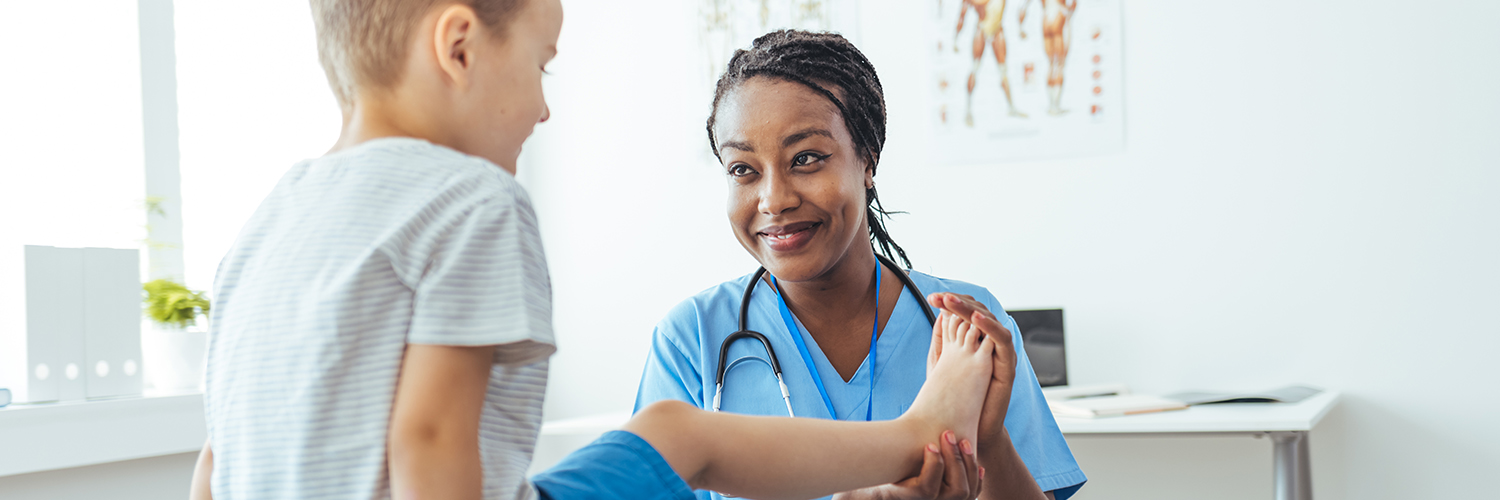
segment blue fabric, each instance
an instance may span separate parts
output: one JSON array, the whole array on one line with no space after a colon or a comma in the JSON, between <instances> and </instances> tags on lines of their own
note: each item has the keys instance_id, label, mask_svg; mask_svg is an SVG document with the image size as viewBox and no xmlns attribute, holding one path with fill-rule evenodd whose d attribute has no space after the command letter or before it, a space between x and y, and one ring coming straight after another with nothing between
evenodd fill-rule
<instances>
[{"instance_id":1,"label":"blue fabric","mask_svg":"<svg viewBox=\"0 0 1500 500\"><path fill-rule=\"evenodd\" d=\"M774 290L763 282L757 284L747 315L748 327L765 335L783 361L781 365L795 414L821 416L827 412L814 384L814 375L822 381L840 420L860 420L868 409L875 420L890 420L903 414L925 381L925 367L932 329L914 295L904 290L877 343L874 406L870 406L870 359L866 360L846 383L803 327L798 333L810 352L818 373L811 373L803 363L791 362L798 348L781 318ZM750 275L712 287L678 304L657 326L636 400L636 411L658 400L674 399L711 409L720 343L736 330L740 298ZM1058 500L1066 500L1086 481L1047 406L1024 349L1018 327L988 290L971 284L910 271L911 280L925 293L948 292L970 295L987 306L1012 333L1017 352L1017 374L1005 425L1020 456L1043 491L1053 491ZM726 374L721 405L723 411L751 415L784 416L786 411L775 378L767 364L743 363ZM765 356L758 342L738 342L730 347L729 360L748 355Z\"/></svg>"},{"instance_id":2,"label":"blue fabric","mask_svg":"<svg viewBox=\"0 0 1500 500\"><path fill-rule=\"evenodd\" d=\"M531 478L532 483L543 500L599 499L680 500L691 500L695 498L694 493L650 444L634 434L623 431L611 431L589 445L570 454L552 468Z\"/></svg>"}]
</instances>

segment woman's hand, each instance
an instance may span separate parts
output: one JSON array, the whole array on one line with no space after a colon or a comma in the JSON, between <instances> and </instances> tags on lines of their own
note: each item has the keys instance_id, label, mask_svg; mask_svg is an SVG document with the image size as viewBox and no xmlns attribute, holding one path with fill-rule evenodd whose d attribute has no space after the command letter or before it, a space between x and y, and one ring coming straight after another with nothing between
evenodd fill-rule
<instances>
[{"instance_id":1,"label":"woman's hand","mask_svg":"<svg viewBox=\"0 0 1500 500\"><path fill-rule=\"evenodd\" d=\"M981 492L983 471L978 465L973 446L967 440L958 441L952 432L944 432L940 444L929 444L924 451L924 459L919 475L896 483L841 493L834 496L834 500L972 500Z\"/></svg>"},{"instance_id":2,"label":"woman's hand","mask_svg":"<svg viewBox=\"0 0 1500 500\"><path fill-rule=\"evenodd\" d=\"M966 318L994 341L997 348L994 357L993 375L985 399L978 428L979 445L981 449L1000 444L1004 421L1007 413L1016 371L1017 358L1011 332L999 322L995 315L982 303L968 295L948 293L935 293L928 296L929 304L951 315ZM929 366L940 353L934 352L929 355Z\"/></svg>"}]
</instances>

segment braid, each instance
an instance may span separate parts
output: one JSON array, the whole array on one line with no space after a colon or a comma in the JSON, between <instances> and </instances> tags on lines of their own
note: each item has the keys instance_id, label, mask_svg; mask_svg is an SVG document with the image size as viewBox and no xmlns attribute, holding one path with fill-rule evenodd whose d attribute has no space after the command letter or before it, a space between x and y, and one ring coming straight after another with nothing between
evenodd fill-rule
<instances>
[{"instance_id":1,"label":"braid","mask_svg":"<svg viewBox=\"0 0 1500 500\"><path fill-rule=\"evenodd\" d=\"M884 144L886 128L886 110L881 85L872 64L853 44L838 34L810 32L798 30L778 30L757 38L750 49L737 50L717 83L707 130L712 151L722 162L714 129L719 103L732 90L753 77L760 76L802 84L828 99L838 110L852 137L856 153L874 173ZM866 189L867 219L872 247L888 258L899 261L908 268L912 266L905 252L891 237L884 223L894 212L883 209L874 187Z\"/></svg>"}]
</instances>

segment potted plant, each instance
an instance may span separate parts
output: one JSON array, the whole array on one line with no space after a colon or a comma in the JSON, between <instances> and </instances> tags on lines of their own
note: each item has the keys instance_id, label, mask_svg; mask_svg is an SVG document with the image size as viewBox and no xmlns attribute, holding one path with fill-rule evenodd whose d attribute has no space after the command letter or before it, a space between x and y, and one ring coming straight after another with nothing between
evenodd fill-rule
<instances>
[{"instance_id":1,"label":"potted plant","mask_svg":"<svg viewBox=\"0 0 1500 500\"><path fill-rule=\"evenodd\" d=\"M211 307L210 301L203 292L190 290L185 286L169 279L157 279L143 285L145 312L150 324L143 338L143 348L146 358L146 375L149 385L158 390L179 391L198 389L202 377L207 339L207 315Z\"/></svg>"}]
</instances>

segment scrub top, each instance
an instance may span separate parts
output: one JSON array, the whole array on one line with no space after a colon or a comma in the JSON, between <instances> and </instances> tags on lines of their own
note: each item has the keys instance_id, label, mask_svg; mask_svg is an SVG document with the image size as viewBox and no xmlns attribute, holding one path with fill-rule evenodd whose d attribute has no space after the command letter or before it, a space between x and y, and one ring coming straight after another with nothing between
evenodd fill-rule
<instances>
[{"instance_id":1,"label":"scrub top","mask_svg":"<svg viewBox=\"0 0 1500 500\"><path fill-rule=\"evenodd\" d=\"M829 418L829 412L811 377L820 377L840 420L862 420L871 404L874 420L896 419L909 407L925 380L926 360L933 332L915 295L904 289L876 344L875 390L871 401L869 359L864 361L849 382L844 381L798 319L799 332L818 371L810 374L780 314L774 289L763 281L757 284L747 311L748 328L766 335L777 355L795 414L800 417ZM635 405L637 411L655 401L671 399L684 401L711 410L721 340L736 331L742 293L752 274L710 288L680 303L657 325ZM1012 333L1017 353L1017 373L1005 424L1016 450L1043 491L1053 491L1058 500L1072 496L1086 481L1048 408L1023 347L1019 329L988 289L971 284L909 271L910 279L924 293L948 292L970 295L988 307ZM720 410L749 415L784 416L788 413L769 363L740 362L726 374ZM766 357L763 346L754 339L739 339L729 349L728 363L745 356ZM699 499L719 498L717 494L699 491Z\"/></svg>"}]
</instances>

